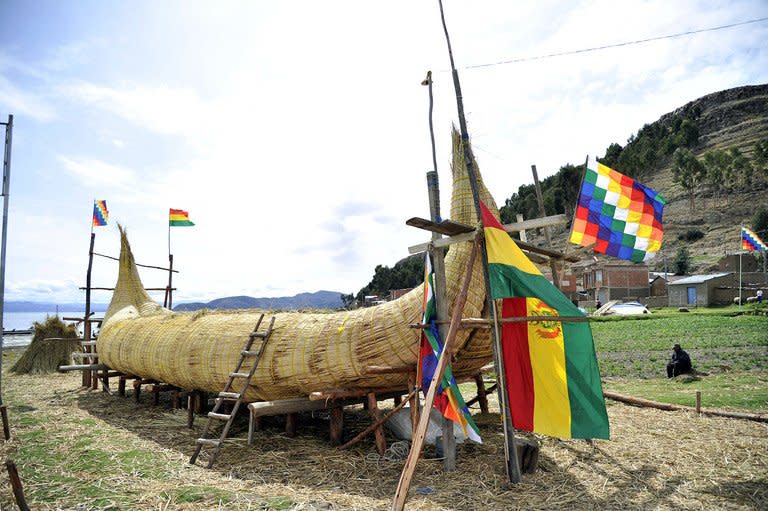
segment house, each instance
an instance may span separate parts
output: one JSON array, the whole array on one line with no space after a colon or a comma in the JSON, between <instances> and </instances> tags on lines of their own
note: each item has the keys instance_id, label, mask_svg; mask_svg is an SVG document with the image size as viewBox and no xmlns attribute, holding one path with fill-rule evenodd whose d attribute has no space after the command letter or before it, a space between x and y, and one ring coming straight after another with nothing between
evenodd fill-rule
<instances>
[{"instance_id":1,"label":"house","mask_svg":"<svg viewBox=\"0 0 768 511\"><path fill-rule=\"evenodd\" d=\"M721 305L732 303L734 297L738 296L738 274L731 271L705 275L694 275L668 283L670 306L698 306Z\"/></svg>"},{"instance_id":2,"label":"house","mask_svg":"<svg viewBox=\"0 0 768 511\"><path fill-rule=\"evenodd\" d=\"M722 272L754 272L758 270L758 264L757 259L752 253L735 253L733 254L729 254L721 258L717 263L718 269Z\"/></svg>"},{"instance_id":3,"label":"house","mask_svg":"<svg viewBox=\"0 0 768 511\"><path fill-rule=\"evenodd\" d=\"M583 267L581 275L582 288L592 302L598 299L603 303L613 300L636 300L650 295L648 265L621 261L613 262L598 261Z\"/></svg>"}]
</instances>

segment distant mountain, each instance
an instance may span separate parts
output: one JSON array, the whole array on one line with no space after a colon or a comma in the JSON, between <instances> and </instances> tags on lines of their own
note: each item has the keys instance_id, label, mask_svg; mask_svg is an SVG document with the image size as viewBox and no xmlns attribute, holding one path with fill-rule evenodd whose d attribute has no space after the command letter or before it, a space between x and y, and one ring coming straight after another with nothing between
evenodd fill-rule
<instances>
[{"instance_id":1,"label":"distant mountain","mask_svg":"<svg viewBox=\"0 0 768 511\"><path fill-rule=\"evenodd\" d=\"M4 312L54 312L58 309L59 311L66 312L80 311L84 310L84 303L65 303L43 302L19 301L4 301ZM94 312L103 312L107 310L109 304L92 304L90 309Z\"/></svg>"},{"instance_id":2,"label":"distant mountain","mask_svg":"<svg viewBox=\"0 0 768 511\"><path fill-rule=\"evenodd\" d=\"M247 296L236 296L216 299L206 303L196 302L179 304L174 307L174 311L192 311L202 309L221 309L225 310L238 309L267 309L286 310L309 309L335 309L343 307L341 297L342 293L329 291L319 291L314 293L301 293L291 297L256 298Z\"/></svg>"}]
</instances>

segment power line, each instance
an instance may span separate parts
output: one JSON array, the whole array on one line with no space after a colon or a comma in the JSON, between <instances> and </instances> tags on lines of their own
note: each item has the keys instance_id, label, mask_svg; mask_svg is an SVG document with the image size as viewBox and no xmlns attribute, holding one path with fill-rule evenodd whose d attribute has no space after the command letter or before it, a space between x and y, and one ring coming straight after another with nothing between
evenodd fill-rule
<instances>
[{"instance_id":1,"label":"power line","mask_svg":"<svg viewBox=\"0 0 768 511\"><path fill-rule=\"evenodd\" d=\"M646 43L659 40L677 38L690 35L732 28L749 24L768 21L768 17L761 18L725 25L661 36L600 46L554 53L536 56L518 58L491 63L472 65L466 66L461 69L472 69L537 60L603 50L613 48Z\"/></svg>"}]
</instances>

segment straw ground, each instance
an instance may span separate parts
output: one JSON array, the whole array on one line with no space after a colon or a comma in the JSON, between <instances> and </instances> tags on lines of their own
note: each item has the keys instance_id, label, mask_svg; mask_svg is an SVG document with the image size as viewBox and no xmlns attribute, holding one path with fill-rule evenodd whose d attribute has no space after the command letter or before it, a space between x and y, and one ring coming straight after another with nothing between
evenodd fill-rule
<instances>
[{"instance_id":1,"label":"straw ground","mask_svg":"<svg viewBox=\"0 0 768 511\"><path fill-rule=\"evenodd\" d=\"M281 419L269 420L250 447L245 442L246 421L238 422L213 471L187 464L205 421L197 419L194 431L186 428L186 411L153 406L148 395L138 405L131 399L79 388L80 374L26 375L3 375L4 400L9 406L12 440L1 445L3 459L16 461L28 501L33 509L134 509L138 510L245 509L303 510L316 509L351 510L388 509L403 465L403 460L379 458L370 439L345 452L328 446L328 420L323 414L302 417L297 438L286 438ZM608 403L613 440L592 443L539 438L542 443L540 470L513 488L505 482L502 435L498 413L477 416L485 444L458 446L458 471L444 474L439 461L425 458L418 465L407 508L415 510L604 509L765 509L768 505L768 424L728 419L695 417L690 414L643 409ZM346 439L370 423L364 410L347 412ZM6 473L0 477L0 509L14 509L12 494Z\"/></svg>"}]
</instances>

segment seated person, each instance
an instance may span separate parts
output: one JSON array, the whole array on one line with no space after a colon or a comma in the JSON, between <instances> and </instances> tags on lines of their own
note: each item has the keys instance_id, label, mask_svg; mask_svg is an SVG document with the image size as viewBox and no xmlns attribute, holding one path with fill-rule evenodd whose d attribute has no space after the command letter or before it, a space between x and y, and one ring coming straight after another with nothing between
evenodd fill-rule
<instances>
[{"instance_id":1,"label":"seated person","mask_svg":"<svg viewBox=\"0 0 768 511\"><path fill-rule=\"evenodd\" d=\"M678 375L691 372L692 368L691 360L688 354L681 348L680 344L675 344L673 347L673 352L671 360L667 365L667 371L668 379Z\"/></svg>"}]
</instances>

